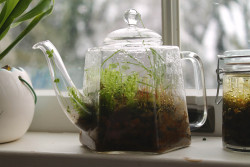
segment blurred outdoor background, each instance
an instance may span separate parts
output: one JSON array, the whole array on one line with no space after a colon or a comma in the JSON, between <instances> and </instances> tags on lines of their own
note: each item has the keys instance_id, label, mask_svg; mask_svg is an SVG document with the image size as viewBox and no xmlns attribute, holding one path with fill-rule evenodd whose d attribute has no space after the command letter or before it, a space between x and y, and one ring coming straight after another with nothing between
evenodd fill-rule
<instances>
[{"instance_id":1,"label":"blurred outdoor background","mask_svg":"<svg viewBox=\"0 0 250 167\"><path fill-rule=\"evenodd\" d=\"M161 0L125 0L127 1L116 0L55 0L55 8L53 13L39 24L25 39L18 44L0 64L2 67L6 64L17 67L19 66L25 69L29 74L32 79L33 85L35 89L52 89L52 85L50 79L46 61L42 53L37 50L32 50L33 44L48 39L57 47L72 78L78 88L82 87L84 59L85 53L88 47L101 46L104 39L110 32L127 26L123 19L123 14L125 10L132 8L136 9L142 16L144 26L161 34ZM227 50L242 49L246 49L250 47L250 0L180 0L180 22L181 50L188 50L198 53L205 65L206 81L207 88L216 88L216 75L215 73L217 61L217 55L222 53ZM25 25L11 29L11 33L1 43L0 50L3 50ZM187 87L192 87L192 81L191 77L185 77L190 79L185 82ZM184 74L189 76L189 73Z\"/></svg>"}]
</instances>

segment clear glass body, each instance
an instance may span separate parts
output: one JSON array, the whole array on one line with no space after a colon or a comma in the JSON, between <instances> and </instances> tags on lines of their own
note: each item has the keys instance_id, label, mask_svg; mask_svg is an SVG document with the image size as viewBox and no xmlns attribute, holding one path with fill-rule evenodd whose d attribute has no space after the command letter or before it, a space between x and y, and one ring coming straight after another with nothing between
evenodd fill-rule
<instances>
[{"instance_id":1,"label":"clear glass body","mask_svg":"<svg viewBox=\"0 0 250 167\"><path fill-rule=\"evenodd\" d=\"M76 124L86 131L86 135L90 137L92 141L82 140L83 144L90 148L91 147L97 151L135 151L160 153L188 146L191 138L185 97L180 59L178 48L170 49L164 49L160 48L149 48L118 50L104 50L106 51L91 50L87 53L85 62L84 81L83 93L90 98L93 104L88 106L90 112L94 114L94 119L84 115L80 116ZM93 143L90 147L88 143ZM89 122L92 122L91 127Z\"/></svg>"},{"instance_id":2,"label":"clear glass body","mask_svg":"<svg viewBox=\"0 0 250 167\"><path fill-rule=\"evenodd\" d=\"M179 52L179 47L169 46L150 46L118 47L115 45L89 49L86 54L84 72L83 90L77 90L68 74L60 56L53 44L49 41L44 41L36 44L33 48L42 50L48 63L53 84L58 100L62 108L68 117L81 131L80 136L80 140L83 145L92 150L99 152L114 152L119 153L125 151L132 151L152 153L162 153L189 146L191 142L190 128L194 129L202 126L206 119L206 97L204 92L204 109L203 116L194 123L189 124L181 64L182 59L191 60L194 64L195 69L202 71L202 64L198 56L192 52ZM201 74L202 80L204 84L204 78ZM205 87L203 83L203 91Z\"/></svg>"},{"instance_id":3,"label":"clear glass body","mask_svg":"<svg viewBox=\"0 0 250 167\"><path fill-rule=\"evenodd\" d=\"M58 52L54 46L50 41L45 41L37 43L33 48L36 49L41 49L46 56L57 97L63 109L69 118L77 127L81 129L80 139L81 143L90 149L98 152L131 151L161 153L181 148L190 145L191 139L190 128L196 128L202 126L206 119L206 100L205 85L202 64L199 58L195 53L189 52L179 52L179 48L175 46L162 46L161 36L158 34L148 29L138 27L136 23L141 21L141 16L136 10L130 9L125 12L124 19L129 26L112 32L105 38L103 47L89 49L85 57L83 92L78 91L70 78ZM204 110L203 116L196 122L189 125L182 70L181 63L181 59L191 60L193 64L196 76L195 79L199 85L202 80ZM197 77L199 72L201 72L201 78Z\"/></svg>"},{"instance_id":4,"label":"clear glass body","mask_svg":"<svg viewBox=\"0 0 250 167\"><path fill-rule=\"evenodd\" d=\"M249 132L250 126L250 73L236 73L232 74L224 74L223 79L223 127L222 125L223 132L222 136L223 140L223 146L228 149L238 151L250 151L250 130Z\"/></svg>"}]
</instances>

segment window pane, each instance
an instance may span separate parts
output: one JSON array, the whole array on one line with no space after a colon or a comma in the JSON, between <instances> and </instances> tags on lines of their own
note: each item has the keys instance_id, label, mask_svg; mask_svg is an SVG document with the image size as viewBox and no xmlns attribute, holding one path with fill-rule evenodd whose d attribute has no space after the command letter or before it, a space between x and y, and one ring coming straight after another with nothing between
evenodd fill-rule
<instances>
[{"instance_id":1,"label":"window pane","mask_svg":"<svg viewBox=\"0 0 250 167\"><path fill-rule=\"evenodd\" d=\"M181 0L180 3L180 26L181 46L182 50L186 50L193 51L199 54L203 61L205 68L206 82L207 88L216 88L217 84L215 71L217 63L217 55L222 53L227 50L242 49L248 49L250 46L250 1L248 0ZM192 87L193 82L191 78L186 76L186 78L187 87ZM186 71L185 75L190 74L191 71L187 72L190 68L183 71Z\"/></svg>"},{"instance_id":2,"label":"window pane","mask_svg":"<svg viewBox=\"0 0 250 167\"><path fill-rule=\"evenodd\" d=\"M48 17L44 20L20 43L9 53L9 55L0 62L1 67L7 64L14 66L19 66L25 69L29 74L32 79L33 85L35 89L51 89L52 87L46 62L41 52L37 50L32 50L32 45L40 41L49 39L57 48L61 55L66 67L77 87L81 88L82 86L84 58L84 55L88 47L101 46L103 41L107 34L114 30L126 27L126 25L123 19L123 14L127 9L134 8L142 15L142 19L146 27L155 31L161 34L161 0L128 0L124 1L118 0L55 0L55 8L53 14ZM5 49L5 44L10 42L17 34L24 25L11 30L10 34L1 42L0 49L1 50Z\"/></svg>"}]
</instances>

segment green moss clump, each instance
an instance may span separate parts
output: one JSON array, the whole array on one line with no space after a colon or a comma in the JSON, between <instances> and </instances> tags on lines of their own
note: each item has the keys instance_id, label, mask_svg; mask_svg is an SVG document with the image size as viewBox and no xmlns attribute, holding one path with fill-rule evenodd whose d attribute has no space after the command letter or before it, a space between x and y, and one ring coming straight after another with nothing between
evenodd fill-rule
<instances>
[{"instance_id":1,"label":"green moss clump","mask_svg":"<svg viewBox=\"0 0 250 167\"><path fill-rule=\"evenodd\" d=\"M133 102L135 99L136 93L139 87L138 82L139 78L138 73L132 73L131 75L127 75L127 76L123 74L119 71L114 69L114 64L110 64L108 68L102 70L101 77L101 82L100 99L104 101L106 107L112 110L119 104L125 102L129 104Z\"/></svg>"}]
</instances>

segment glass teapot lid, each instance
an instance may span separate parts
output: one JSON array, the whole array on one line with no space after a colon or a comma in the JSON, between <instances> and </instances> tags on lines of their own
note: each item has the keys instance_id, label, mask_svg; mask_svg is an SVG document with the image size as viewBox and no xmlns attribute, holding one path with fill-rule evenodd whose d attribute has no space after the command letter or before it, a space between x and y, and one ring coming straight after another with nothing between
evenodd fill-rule
<instances>
[{"instance_id":1,"label":"glass teapot lid","mask_svg":"<svg viewBox=\"0 0 250 167\"><path fill-rule=\"evenodd\" d=\"M131 47L135 46L152 45L162 45L162 40L161 36L157 33L149 29L143 28L139 28L137 25L138 22L141 22L143 24L141 19L141 15L134 9L130 9L125 12L124 17L124 21L128 24L128 28L119 29L112 32L106 37L104 41L104 45L126 46L131 46Z\"/></svg>"}]
</instances>

